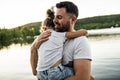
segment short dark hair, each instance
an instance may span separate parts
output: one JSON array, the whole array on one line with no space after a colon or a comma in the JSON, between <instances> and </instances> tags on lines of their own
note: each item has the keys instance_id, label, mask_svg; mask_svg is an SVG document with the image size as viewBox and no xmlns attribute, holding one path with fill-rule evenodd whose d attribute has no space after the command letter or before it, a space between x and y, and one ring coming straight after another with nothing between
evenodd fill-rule
<instances>
[{"instance_id":1,"label":"short dark hair","mask_svg":"<svg viewBox=\"0 0 120 80\"><path fill-rule=\"evenodd\" d=\"M74 14L77 18L79 13L78 12L78 7L73 3L69 1L62 1L64 2L60 2L56 4L56 8L65 8L67 13L69 13Z\"/></svg>"}]
</instances>

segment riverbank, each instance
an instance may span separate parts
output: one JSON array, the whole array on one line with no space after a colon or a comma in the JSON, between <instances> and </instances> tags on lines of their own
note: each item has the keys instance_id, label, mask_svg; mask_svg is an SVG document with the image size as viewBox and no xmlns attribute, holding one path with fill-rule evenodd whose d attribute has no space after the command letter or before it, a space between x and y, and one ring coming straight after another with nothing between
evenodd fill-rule
<instances>
[{"instance_id":1,"label":"riverbank","mask_svg":"<svg viewBox=\"0 0 120 80\"><path fill-rule=\"evenodd\" d=\"M94 36L107 35L120 35L120 27L114 28L113 27L111 28L100 29L88 30L88 36Z\"/></svg>"}]
</instances>

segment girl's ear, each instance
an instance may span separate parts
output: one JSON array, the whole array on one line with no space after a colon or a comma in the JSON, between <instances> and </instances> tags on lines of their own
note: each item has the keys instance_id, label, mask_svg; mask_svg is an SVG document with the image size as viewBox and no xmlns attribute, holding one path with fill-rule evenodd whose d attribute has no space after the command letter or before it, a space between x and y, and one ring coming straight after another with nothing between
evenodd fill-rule
<instances>
[{"instance_id":1,"label":"girl's ear","mask_svg":"<svg viewBox=\"0 0 120 80\"><path fill-rule=\"evenodd\" d=\"M43 27L44 31L46 31L48 29L45 27Z\"/></svg>"},{"instance_id":2,"label":"girl's ear","mask_svg":"<svg viewBox=\"0 0 120 80\"><path fill-rule=\"evenodd\" d=\"M47 30L48 29L44 26L42 26L40 32L43 32Z\"/></svg>"}]
</instances>

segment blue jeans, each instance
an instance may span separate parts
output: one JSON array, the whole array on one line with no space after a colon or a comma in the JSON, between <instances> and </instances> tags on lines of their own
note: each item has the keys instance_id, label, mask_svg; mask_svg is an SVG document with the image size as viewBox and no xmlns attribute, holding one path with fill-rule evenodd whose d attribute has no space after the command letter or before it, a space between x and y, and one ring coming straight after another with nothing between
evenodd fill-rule
<instances>
[{"instance_id":1,"label":"blue jeans","mask_svg":"<svg viewBox=\"0 0 120 80\"><path fill-rule=\"evenodd\" d=\"M52 68L49 69L44 71L39 71L38 70L37 75L40 80L63 80L68 77L72 76L74 73L72 68L63 66L64 65L59 65L59 66Z\"/></svg>"}]
</instances>

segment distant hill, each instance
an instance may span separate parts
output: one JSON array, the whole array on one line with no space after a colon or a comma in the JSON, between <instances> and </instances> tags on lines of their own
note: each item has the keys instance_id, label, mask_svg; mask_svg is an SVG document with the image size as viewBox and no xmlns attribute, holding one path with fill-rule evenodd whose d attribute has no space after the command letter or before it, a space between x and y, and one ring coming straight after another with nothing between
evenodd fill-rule
<instances>
[{"instance_id":1,"label":"distant hill","mask_svg":"<svg viewBox=\"0 0 120 80\"><path fill-rule=\"evenodd\" d=\"M32 23L28 23L17 27L16 28L12 28L12 29L21 28L29 28L36 27L40 27L41 26L41 22L30 22Z\"/></svg>"},{"instance_id":2,"label":"distant hill","mask_svg":"<svg viewBox=\"0 0 120 80\"><path fill-rule=\"evenodd\" d=\"M105 28L116 27L120 26L120 14L115 14L113 15L109 15L99 16L91 17L80 19L77 20L75 27L77 29L83 28L86 29L100 29Z\"/></svg>"},{"instance_id":3,"label":"distant hill","mask_svg":"<svg viewBox=\"0 0 120 80\"><path fill-rule=\"evenodd\" d=\"M120 14L113 14L115 15L110 15L98 16L85 18L81 19L78 19L75 26L75 29L82 29L80 28L88 29L100 29L105 28L116 27L120 26ZM19 26L16 28L20 27L18 28L24 27L28 28L35 27L40 27L41 26L41 22L31 22L33 23L24 24L26 25Z\"/></svg>"}]
</instances>

